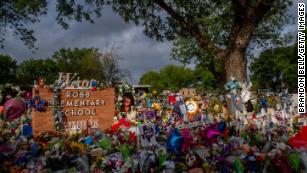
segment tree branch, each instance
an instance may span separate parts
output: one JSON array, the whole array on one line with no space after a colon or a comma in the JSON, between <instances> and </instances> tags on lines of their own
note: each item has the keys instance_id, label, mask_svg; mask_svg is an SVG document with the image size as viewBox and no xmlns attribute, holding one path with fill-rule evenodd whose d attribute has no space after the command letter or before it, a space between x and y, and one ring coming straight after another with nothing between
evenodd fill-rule
<instances>
[{"instance_id":1,"label":"tree branch","mask_svg":"<svg viewBox=\"0 0 307 173\"><path fill-rule=\"evenodd\" d=\"M254 32L260 21L264 16L271 8L275 0L271 0L270 2L266 2L266 0L259 0L252 4L250 4L245 0L232 0L232 2L234 6L234 12L235 12L233 25L230 32L226 45L228 45L227 48L229 50L234 48L245 49L249 43L250 39L252 36Z\"/></svg>"},{"instance_id":2,"label":"tree branch","mask_svg":"<svg viewBox=\"0 0 307 173\"><path fill-rule=\"evenodd\" d=\"M153 2L160 6L163 9L174 19L179 22L184 31L189 32L198 42L203 49L213 52L218 58L222 58L223 55L224 57L224 50L215 46L210 40L209 38L201 34L201 33L198 26L197 25L193 25L189 23L181 16L177 13L168 5L162 0L153 0Z\"/></svg>"}]
</instances>

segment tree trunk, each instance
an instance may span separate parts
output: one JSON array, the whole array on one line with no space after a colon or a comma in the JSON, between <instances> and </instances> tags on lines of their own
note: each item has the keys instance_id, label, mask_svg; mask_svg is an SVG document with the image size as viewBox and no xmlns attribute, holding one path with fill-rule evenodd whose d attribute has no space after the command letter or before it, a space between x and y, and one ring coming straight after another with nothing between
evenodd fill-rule
<instances>
[{"instance_id":1,"label":"tree trunk","mask_svg":"<svg viewBox=\"0 0 307 173\"><path fill-rule=\"evenodd\" d=\"M224 63L225 67L226 75L226 80L229 81L231 77L233 77L237 80L241 82L245 82L247 79L247 60L245 54L245 50L239 49L233 49L231 50L230 50ZM229 98L227 98L227 104L228 114L229 118L234 118L235 116L236 109L233 109L232 100ZM238 95L239 97L240 93L238 90Z\"/></svg>"},{"instance_id":2,"label":"tree trunk","mask_svg":"<svg viewBox=\"0 0 307 173\"><path fill-rule=\"evenodd\" d=\"M235 49L229 51L227 58L226 57L224 64L225 62L226 80L227 81L229 81L231 77L233 77L237 80L243 82L247 80L247 60L245 56L245 50Z\"/></svg>"},{"instance_id":3,"label":"tree trunk","mask_svg":"<svg viewBox=\"0 0 307 173\"><path fill-rule=\"evenodd\" d=\"M237 20L233 26L232 31L230 34L229 43L229 47L226 51L225 57L223 58L223 62L225 67L226 77L226 82L228 82L233 76L238 82L243 82L247 81L247 66L246 49L253 31L254 31L255 27L255 23L249 21L245 22L244 22ZM233 109L233 104L231 99L227 99L227 106L229 115L233 118L237 109ZM240 91L238 91L236 96L240 96Z\"/></svg>"}]
</instances>

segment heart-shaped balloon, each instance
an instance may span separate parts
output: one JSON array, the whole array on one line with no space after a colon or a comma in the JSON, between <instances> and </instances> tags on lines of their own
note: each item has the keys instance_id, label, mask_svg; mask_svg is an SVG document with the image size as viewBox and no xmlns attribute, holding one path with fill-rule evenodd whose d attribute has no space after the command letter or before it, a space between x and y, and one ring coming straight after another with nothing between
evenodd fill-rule
<instances>
[{"instance_id":1,"label":"heart-shaped balloon","mask_svg":"<svg viewBox=\"0 0 307 173\"><path fill-rule=\"evenodd\" d=\"M10 99L4 104L4 108L3 113L5 122L6 121L11 121L17 118L18 118L24 113L26 106L24 102L20 100L16 99Z\"/></svg>"},{"instance_id":2,"label":"heart-shaped balloon","mask_svg":"<svg viewBox=\"0 0 307 173\"><path fill-rule=\"evenodd\" d=\"M172 131L169 136L167 140L167 148L168 152L175 153L177 154L180 153L181 149L184 139L177 129L176 129Z\"/></svg>"}]
</instances>

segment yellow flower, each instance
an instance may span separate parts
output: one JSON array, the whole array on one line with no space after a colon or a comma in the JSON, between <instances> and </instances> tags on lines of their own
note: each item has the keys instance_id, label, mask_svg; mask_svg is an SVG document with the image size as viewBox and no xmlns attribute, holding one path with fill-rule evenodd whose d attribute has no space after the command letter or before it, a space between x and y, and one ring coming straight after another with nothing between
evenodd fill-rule
<instances>
[{"instance_id":1,"label":"yellow flower","mask_svg":"<svg viewBox=\"0 0 307 173\"><path fill-rule=\"evenodd\" d=\"M158 111L162 110L161 109L161 105L160 104L155 102L155 103L152 104L153 108Z\"/></svg>"},{"instance_id":2,"label":"yellow flower","mask_svg":"<svg viewBox=\"0 0 307 173\"><path fill-rule=\"evenodd\" d=\"M77 150L81 153L85 153L86 151L86 146L84 144L75 142L72 142L71 145L71 147L73 151Z\"/></svg>"}]
</instances>

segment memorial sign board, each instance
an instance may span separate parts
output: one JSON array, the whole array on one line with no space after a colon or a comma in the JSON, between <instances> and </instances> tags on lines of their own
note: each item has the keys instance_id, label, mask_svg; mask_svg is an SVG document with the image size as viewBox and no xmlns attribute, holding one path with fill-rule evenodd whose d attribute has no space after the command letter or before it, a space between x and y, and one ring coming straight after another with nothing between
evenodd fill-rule
<instances>
[{"instance_id":1,"label":"memorial sign board","mask_svg":"<svg viewBox=\"0 0 307 173\"><path fill-rule=\"evenodd\" d=\"M74 87L65 88L63 84L60 94L61 108L63 113L66 120L65 127L66 131L72 131L83 130L89 128L98 128L104 130L109 128L113 125L115 108L114 103L115 93L114 88L108 88L93 90L88 87L82 89L78 84L78 88L72 88ZM36 135L42 132L50 131L54 130L55 121L54 112L54 91L47 86L43 87L34 86L33 93L38 94L40 98L46 101L45 109L42 113L33 109L32 112L32 123L34 135Z\"/></svg>"}]
</instances>

